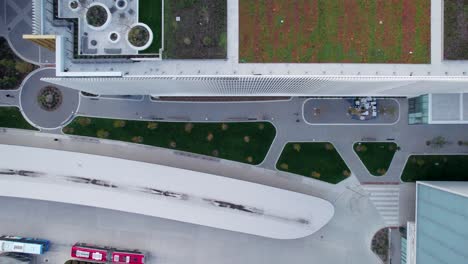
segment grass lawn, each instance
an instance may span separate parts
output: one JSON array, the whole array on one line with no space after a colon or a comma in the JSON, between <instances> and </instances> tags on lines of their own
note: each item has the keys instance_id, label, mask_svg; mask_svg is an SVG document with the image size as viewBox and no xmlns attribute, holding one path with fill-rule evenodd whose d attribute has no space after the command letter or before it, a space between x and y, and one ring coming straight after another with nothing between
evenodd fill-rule
<instances>
[{"instance_id":1,"label":"grass lawn","mask_svg":"<svg viewBox=\"0 0 468 264\"><path fill-rule=\"evenodd\" d=\"M324 142L320 143L301 143L290 143L286 144L276 165L278 170L284 171L309 177L324 181L329 183L336 184L350 176L350 170L332 144Z\"/></svg>"},{"instance_id":2,"label":"grass lawn","mask_svg":"<svg viewBox=\"0 0 468 264\"><path fill-rule=\"evenodd\" d=\"M24 118L19 108L15 107L0 107L0 127L9 128L23 129L34 130L38 130L27 122Z\"/></svg>"},{"instance_id":3,"label":"grass lawn","mask_svg":"<svg viewBox=\"0 0 468 264\"><path fill-rule=\"evenodd\" d=\"M77 117L68 125L63 129L63 133L83 136L104 138L148 145L184 151L236 161L251 164L258 164L262 162L266 155L275 136L276 131L273 125L267 122L208 123L159 122L121 120L97 118Z\"/></svg>"},{"instance_id":4,"label":"grass lawn","mask_svg":"<svg viewBox=\"0 0 468 264\"><path fill-rule=\"evenodd\" d=\"M393 143L385 142L359 142L354 144L353 148L363 163L371 174L375 176L380 176L385 175L397 150L397 144Z\"/></svg>"},{"instance_id":5,"label":"grass lawn","mask_svg":"<svg viewBox=\"0 0 468 264\"><path fill-rule=\"evenodd\" d=\"M143 23L149 26L153 33L153 39L152 44L145 50L138 52L144 54L159 54L162 43L162 0L138 0L139 2L138 10L139 22Z\"/></svg>"},{"instance_id":6,"label":"grass lawn","mask_svg":"<svg viewBox=\"0 0 468 264\"><path fill-rule=\"evenodd\" d=\"M430 0L313 0L301 1L279 0L261 1L239 0L239 38L239 54L240 62L253 63L282 63L286 62L299 63L430 63Z\"/></svg>"},{"instance_id":7,"label":"grass lawn","mask_svg":"<svg viewBox=\"0 0 468 264\"><path fill-rule=\"evenodd\" d=\"M444 3L444 58L448 60L468 60L468 0L445 0Z\"/></svg>"},{"instance_id":8,"label":"grass lawn","mask_svg":"<svg viewBox=\"0 0 468 264\"><path fill-rule=\"evenodd\" d=\"M468 155L411 155L408 159L401 178L405 182L412 182L425 180L426 181L468 181Z\"/></svg>"},{"instance_id":9,"label":"grass lawn","mask_svg":"<svg viewBox=\"0 0 468 264\"><path fill-rule=\"evenodd\" d=\"M171 59L225 59L227 56L227 0L172 0L170 1L165 1L165 30L164 34L165 38L165 48L164 57ZM176 17L180 17L180 21L176 21Z\"/></svg>"}]
</instances>

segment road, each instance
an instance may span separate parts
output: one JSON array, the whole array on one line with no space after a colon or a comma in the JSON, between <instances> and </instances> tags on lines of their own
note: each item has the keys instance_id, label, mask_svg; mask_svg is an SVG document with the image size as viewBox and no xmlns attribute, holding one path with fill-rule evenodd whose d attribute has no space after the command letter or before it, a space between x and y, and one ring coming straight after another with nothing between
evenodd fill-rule
<instances>
[{"instance_id":1,"label":"road","mask_svg":"<svg viewBox=\"0 0 468 264\"><path fill-rule=\"evenodd\" d=\"M417 153L468 153L468 148L457 146L456 142L460 140L468 140L467 135L468 125L408 125L408 101L404 98L396 99L398 103L395 107L395 115L399 115L398 119L390 118L388 123L364 123L357 125L349 125L335 124L327 121L321 124L309 124L303 119L312 113L309 108L303 105L311 105L314 101L323 106L329 100L336 103L337 99L322 99L294 98L290 100L259 102L198 102L194 103L186 102L175 102L153 101L148 96L144 96L142 100L127 100L119 98L96 98L80 96L66 88L60 87L64 96L64 101L68 101L64 109L59 109L55 112L64 114L58 115L53 112L49 114L33 110L30 92L24 92L22 98L8 98L4 96L10 91L0 91L0 105L3 99L8 99L8 104L19 105L20 99L24 102L23 111L28 119L37 126L46 124L50 127L50 122L59 125L65 125L73 115L77 115L142 120L155 120L191 122L220 122L256 120L265 120L270 122L277 128L277 135L266 158L258 167L270 170L275 170L276 162L285 144L292 141L303 141L332 142L356 177L362 182L388 182L399 183L401 174L408 156ZM363 141L394 141L402 148L395 155L392 163L385 176L379 177L371 176L352 148L354 142ZM37 79L35 75L42 77L55 75L52 69L34 71L24 87L29 91L31 87L40 87L46 85ZM437 136L443 136L451 143L440 149L436 149L426 146L425 142ZM343 112L325 108L321 111L322 119L328 118L332 120L343 119ZM48 132L61 134L60 129Z\"/></svg>"},{"instance_id":2,"label":"road","mask_svg":"<svg viewBox=\"0 0 468 264\"><path fill-rule=\"evenodd\" d=\"M241 263L328 263L332 264L341 263L347 264L356 263L378 263L377 258L369 251L370 235L380 224L366 219L376 219L375 213L366 201L351 191L346 191L336 202L336 207L341 208L331 223L317 233L304 239L292 240L279 240L269 239L156 218L103 209L50 202L0 197L0 233L49 238L53 243L50 252L37 259L36 263L61 263L68 258L69 247L77 241L124 247L138 248L150 252L149 263Z\"/></svg>"}]
</instances>

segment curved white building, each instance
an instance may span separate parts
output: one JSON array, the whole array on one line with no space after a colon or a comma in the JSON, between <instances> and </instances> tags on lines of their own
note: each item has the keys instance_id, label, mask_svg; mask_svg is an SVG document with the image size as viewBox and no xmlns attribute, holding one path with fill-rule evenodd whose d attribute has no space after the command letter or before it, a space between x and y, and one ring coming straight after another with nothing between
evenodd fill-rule
<instances>
[{"instance_id":1,"label":"curved white building","mask_svg":"<svg viewBox=\"0 0 468 264\"><path fill-rule=\"evenodd\" d=\"M0 195L92 206L158 217L243 233L278 239L294 239L309 236L327 224L334 215L334 208L331 203L319 198L262 185L199 172L146 163L80 153L7 145L0 145Z\"/></svg>"}]
</instances>

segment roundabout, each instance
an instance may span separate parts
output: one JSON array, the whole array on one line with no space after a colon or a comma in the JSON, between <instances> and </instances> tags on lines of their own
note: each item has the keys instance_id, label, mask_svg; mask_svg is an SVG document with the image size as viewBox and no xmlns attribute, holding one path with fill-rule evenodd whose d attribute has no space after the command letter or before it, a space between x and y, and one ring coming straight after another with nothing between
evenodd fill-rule
<instances>
[{"instance_id":1,"label":"roundabout","mask_svg":"<svg viewBox=\"0 0 468 264\"><path fill-rule=\"evenodd\" d=\"M25 118L34 126L38 128L47 130L59 128L67 124L72 118L78 107L80 98L78 91L44 82L40 80L41 78L55 76L55 69L51 68L43 68L33 72L24 80L20 94L20 108Z\"/></svg>"}]
</instances>

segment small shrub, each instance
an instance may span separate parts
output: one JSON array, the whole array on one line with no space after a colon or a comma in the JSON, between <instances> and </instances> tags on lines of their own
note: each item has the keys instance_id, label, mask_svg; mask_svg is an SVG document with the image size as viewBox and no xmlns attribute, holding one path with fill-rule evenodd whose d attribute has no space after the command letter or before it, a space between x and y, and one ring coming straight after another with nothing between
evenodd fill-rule
<instances>
[{"instance_id":1,"label":"small shrub","mask_svg":"<svg viewBox=\"0 0 468 264\"><path fill-rule=\"evenodd\" d=\"M172 148L176 148L176 146L177 146L175 141L171 141L169 144L170 147Z\"/></svg>"},{"instance_id":2,"label":"small shrub","mask_svg":"<svg viewBox=\"0 0 468 264\"><path fill-rule=\"evenodd\" d=\"M387 171L385 171L387 170L383 168L379 168L377 171L378 176L379 175L383 175L386 174Z\"/></svg>"},{"instance_id":3,"label":"small shrub","mask_svg":"<svg viewBox=\"0 0 468 264\"><path fill-rule=\"evenodd\" d=\"M143 141L143 137L139 136L135 136L131 138L132 142L137 143L142 143Z\"/></svg>"},{"instance_id":4,"label":"small shrub","mask_svg":"<svg viewBox=\"0 0 468 264\"><path fill-rule=\"evenodd\" d=\"M203 45L207 46L211 46L213 41L212 40L210 37L206 36L203 38Z\"/></svg>"},{"instance_id":5,"label":"small shrub","mask_svg":"<svg viewBox=\"0 0 468 264\"><path fill-rule=\"evenodd\" d=\"M70 133L70 134L74 133L74 128L72 127L64 127L62 131L65 133Z\"/></svg>"},{"instance_id":6,"label":"small shrub","mask_svg":"<svg viewBox=\"0 0 468 264\"><path fill-rule=\"evenodd\" d=\"M301 148L301 145L299 144L294 144L293 147L294 150L298 152L300 152Z\"/></svg>"},{"instance_id":7,"label":"small shrub","mask_svg":"<svg viewBox=\"0 0 468 264\"><path fill-rule=\"evenodd\" d=\"M113 123L114 128L121 128L125 127L126 123L124 120L115 120Z\"/></svg>"},{"instance_id":8,"label":"small shrub","mask_svg":"<svg viewBox=\"0 0 468 264\"><path fill-rule=\"evenodd\" d=\"M207 140L207 141L211 142L213 140L214 136L211 132L209 132L206 138Z\"/></svg>"},{"instance_id":9,"label":"small shrub","mask_svg":"<svg viewBox=\"0 0 468 264\"><path fill-rule=\"evenodd\" d=\"M250 137L248 136L244 136L244 138L243 139L245 143L249 143L250 141Z\"/></svg>"},{"instance_id":10,"label":"small shrub","mask_svg":"<svg viewBox=\"0 0 468 264\"><path fill-rule=\"evenodd\" d=\"M348 177L351 175L350 171L349 170L345 170L342 172L343 176Z\"/></svg>"},{"instance_id":11,"label":"small shrub","mask_svg":"<svg viewBox=\"0 0 468 264\"><path fill-rule=\"evenodd\" d=\"M212 155L216 157L220 156L219 155L219 151L215 149L215 150L212 151Z\"/></svg>"},{"instance_id":12,"label":"small shrub","mask_svg":"<svg viewBox=\"0 0 468 264\"><path fill-rule=\"evenodd\" d=\"M289 168L288 164L286 163L281 163L280 166L280 168L284 170L288 170Z\"/></svg>"},{"instance_id":13,"label":"small shrub","mask_svg":"<svg viewBox=\"0 0 468 264\"><path fill-rule=\"evenodd\" d=\"M87 126L91 124L91 119L86 117L79 117L78 122L81 126Z\"/></svg>"},{"instance_id":14,"label":"small shrub","mask_svg":"<svg viewBox=\"0 0 468 264\"><path fill-rule=\"evenodd\" d=\"M185 132L190 133L191 133L192 130L194 126L192 123L186 123L184 127Z\"/></svg>"},{"instance_id":15,"label":"small shrub","mask_svg":"<svg viewBox=\"0 0 468 264\"><path fill-rule=\"evenodd\" d=\"M330 150L328 151L334 150L334 148L333 144L329 143L325 144L325 146L326 150Z\"/></svg>"},{"instance_id":16,"label":"small shrub","mask_svg":"<svg viewBox=\"0 0 468 264\"><path fill-rule=\"evenodd\" d=\"M423 166L425 163L424 159L417 159L416 163L417 163L418 166Z\"/></svg>"},{"instance_id":17,"label":"small shrub","mask_svg":"<svg viewBox=\"0 0 468 264\"><path fill-rule=\"evenodd\" d=\"M189 45L191 44L191 39L189 37L185 37L183 40L184 44L188 46Z\"/></svg>"},{"instance_id":18,"label":"small shrub","mask_svg":"<svg viewBox=\"0 0 468 264\"><path fill-rule=\"evenodd\" d=\"M224 131L226 131L228 128L229 127L228 124L223 123L221 126L221 129Z\"/></svg>"},{"instance_id":19,"label":"small shrub","mask_svg":"<svg viewBox=\"0 0 468 264\"><path fill-rule=\"evenodd\" d=\"M259 130L263 130L265 127L266 126L262 123L260 123L259 125L258 123L258 128Z\"/></svg>"},{"instance_id":20,"label":"small shrub","mask_svg":"<svg viewBox=\"0 0 468 264\"><path fill-rule=\"evenodd\" d=\"M147 128L151 130L157 129L158 125L159 124L154 122L150 122L147 124Z\"/></svg>"},{"instance_id":21,"label":"small shrub","mask_svg":"<svg viewBox=\"0 0 468 264\"><path fill-rule=\"evenodd\" d=\"M311 177L316 178L320 178L321 174L320 173L316 171L312 171L311 173Z\"/></svg>"},{"instance_id":22,"label":"small shrub","mask_svg":"<svg viewBox=\"0 0 468 264\"><path fill-rule=\"evenodd\" d=\"M96 135L97 135L98 138L108 138L109 134L109 132L103 129L99 129L101 130L98 130Z\"/></svg>"},{"instance_id":23,"label":"small shrub","mask_svg":"<svg viewBox=\"0 0 468 264\"><path fill-rule=\"evenodd\" d=\"M249 156L246 158L247 162L252 163L253 161L253 157L251 156Z\"/></svg>"},{"instance_id":24,"label":"small shrub","mask_svg":"<svg viewBox=\"0 0 468 264\"><path fill-rule=\"evenodd\" d=\"M360 144L358 144L355 148L356 151L359 152L366 152L367 150L367 146Z\"/></svg>"}]
</instances>

